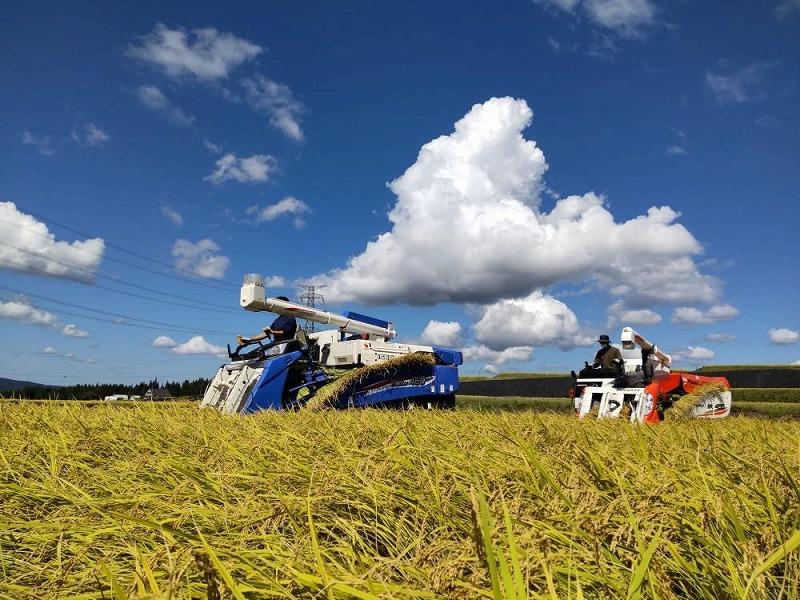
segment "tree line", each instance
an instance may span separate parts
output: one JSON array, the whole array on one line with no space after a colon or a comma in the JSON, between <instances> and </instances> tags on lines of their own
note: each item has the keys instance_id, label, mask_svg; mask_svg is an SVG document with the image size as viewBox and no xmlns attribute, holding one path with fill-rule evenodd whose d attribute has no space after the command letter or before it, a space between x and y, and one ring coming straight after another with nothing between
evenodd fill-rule
<instances>
[{"instance_id":1,"label":"tree line","mask_svg":"<svg viewBox=\"0 0 800 600\"><path fill-rule=\"evenodd\" d=\"M107 396L119 394L143 396L148 390L164 388L168 390L173 397L202 397L210 381L204 377L193 380L175 381L167 381L162 385L157 379L132 385L99 383L95 384L80 384L72 386L54 387L43 387L37 386L27 387L5 394L16 398L37 399L86 400L101 400Z\"/></svg>"}]
</instances>

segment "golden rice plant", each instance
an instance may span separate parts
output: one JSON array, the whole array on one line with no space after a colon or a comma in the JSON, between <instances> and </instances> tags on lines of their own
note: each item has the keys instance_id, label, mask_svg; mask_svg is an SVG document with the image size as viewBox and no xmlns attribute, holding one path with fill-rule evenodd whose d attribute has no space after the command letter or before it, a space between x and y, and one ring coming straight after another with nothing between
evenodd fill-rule
<instances>
[{"instance_id":1,"label":"golden rice plant","mask_svg":"<svg viewBox=\"0 0 800 600\"><path fill-rule=\"evenodd\" d=\"M377 410L267 413L247 417L227 416L186 405L82 406L68 403L0 403L0 598L796 598L800 596L800 423L736 417L717 422L695 421L646 427L619 421L579 421L570 416L532 412L426 411L390 412Z\"/></svg>"},{"instance_id":2,"label":"golden rice plant","mask_svg":"<svg viewBox=\"0 0 800 600\"><path fill-rule=\"evenodd\" d=\"M391 376L394 372L411 367L428 367L435 364L435 358L431 353L413 352L380 363L349 370L343 372L339 371L335 380L321 388L306 404L305 408L309 410L319 410L332 407L340 398L351 394L358 385L376 376Z\"/></svg>"}]
</instances>

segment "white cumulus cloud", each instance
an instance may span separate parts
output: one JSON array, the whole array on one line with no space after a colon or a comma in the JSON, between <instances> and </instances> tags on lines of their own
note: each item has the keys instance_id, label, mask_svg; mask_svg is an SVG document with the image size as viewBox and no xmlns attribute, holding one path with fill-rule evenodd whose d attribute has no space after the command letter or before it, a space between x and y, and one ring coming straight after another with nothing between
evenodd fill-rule
<instances>
[{"instance_id":1,"label":"white cumulus cloud","mask_svg":"<svg viewBox=\"0 0 800 600\"><path fill-rule=\"evenodd\" d=\"M673 145L666 148L666 154L673 156L680 156L686 154L686 150L681 146L677 145Z\"/></svg>"},{"instance_id":2,"label":"white cumulus cloud","mask_svg":"<svg viewBox=\"0 0 800 600\"><path fill-rule=\"evenodd\" d=\"M290 88L286 85L267 79L260 75L242 80L246 101L253 109L263 112L268 115L270 124L294 141L303 141L303 133L300 123L300 116L305 110L303 104L295 98Z\"/></svg>"},{"instance_id":3,"label":"white cumulus cloud","mask_svg":"<svg viewBox=\"0 0 800 600\"><path fill-rule=\"evenodd\" d=\"M56 240L45 224L19 210L13 202L0 202L0 248L0 267L17 271L52 277L56 277L85 282L91 282L102 260L105 246L103 239L97 238L81 241L68 242Z\"/></svg>"},{"instance_id":4,"label":"white cumulus cloud","mask_svg":"<svg viewBox=\"0 0 800 600\"><path fill-rule=\"evenodd\" d=\"M26 299L19 299L6 302L0 302L0 318L14 320L26 324L36 325L46 327L66 336L80 338L89 336L89 333L80 329L73 324L62 324L56 315L45 310L39 309L33 306Z\"/></svg>"},{"instance_id":5,"label":"white cumulus cloud","mask_svg":"<svg viewBox=\"0 0 800 600\"><path fill-rule=\"evenodd\" d=\"M421 335L421 341L426 344L433 346L456 348L460 346L462 339L462 329L460 323L455 321L451 322L446 322L430 320L424 329Z\"/></svg>"},{"instance_id":6,"label":"white cumulus cloud","mask_svg":"<svg viewBox=\"0 0 800 600\"><path fill-rule=\"evenodd\" d=\"M510 362L525 362L531 360L533 353L533 348L529 346L513 347L509 347L498 351L481 344L482 345L471 345L462 349L463 358L465 362L473 362L486 361L495 367Z\"/></svg>"},{"instance_id":7,"label":"white cumulus cloud","mask_svg":"<svg viewBox=\"0 0 800 600\"><path fill-rule=\"evenodd\" d=\"M294 224L295 228L299 229L305 226L305 221L301 216L311 212L310 207L304 202L292 196L287 196L278 202L263 207L253 206L248 209L246 213L256 215L256 221L259 222L271 221L285 215L294 215Z\"/></svg>"},{"instance_id":8,"label":"white cumulus cloud","mask_svg":"<svg viewBox=\"0 0 800 600\"><path fill-rule=\"evenodd\" d=\"M175 210L168 206L161 206L161 214L175 225L175 226L180 227L183 223L183 219L182 215Z\"/></svg>"},{"instance_id":9,"label":"white cumulus cloud","mask_svg":"<svg viewBox=\"0 0 800 600\"><path fill-rule=\"evenodd\" d=\"M651 326L660 323L663 319L659 313L648 309L627 309L622 301L618 301L609 306L609 320L608 324L611 328L619 322L624 326L633 325L647 325Z\"/></svg>"},{"instance_id":10,"label":"white cumulus cloud","mask_svg":"<svg viewBox=\"0 0 800 600\"><path fill-rule=\"evenodd\" d=\"M327 283L329 301L358 301L370 304L405 302L418 306L447 302L491 303L503 298L519 297L561 281L591 280L634 308L646 308L650 303L716 301L721 284L714 278L700 273L693 257L702 252L702 246L684 226L676 222L680 214L667 206L649 208L646 214L617 223L601 197L593 193L559 199L549 212L542 211L540 195L546 188L542 178L548 166L536 143L522 136L532 119L532 111L524 100L495 98L476 105L455 124L455 132L437 138L422 147L415 163L389 185L398 198L389 216L393 228L367 244L366 248L341 268L313 278L317 283Z\"/></svg>"},{"instance_id":11,"label":"white cumulus cloud","mask_svg":"<svg viewBox=\"0 0 800 600\"><path fill-rule=\"evenodd\" d=\"M171 353L183 355L203 355L226 356L226 349L220 346L214 345L205 340L204 336L193 336L187 341L181 344L176 345L170 349Z\"/></svg>"},{"instance_id":12,"label":"white cumulus cloud","mask_svg":"<svg viewBox=\"0 0 800 600\"><path fill-rule=\"evenodd\" d=\"M127 52L129 56L148 63L155 66L171 77L193 77L199 80L208 82L227 77L233 69L257 56L263 49L258 45L229 33L221 32L212 27L193 29L190 33L182 28L171 29L164 24L158 23L150 33L142 37L139 43L129 45Z\"/></svg>"},{"instance_id":13,"label":"white cumulus cloud","mask_svg":"<svg viewBox=\"0 0 800 600\"><path fill-rule=\"evenodd\" d=\"M177 346L177 342L169 336L163 336L163 335L155 338L152 343L153 347L173 348Z\"/></svg>"},{"instance_id":14,"label":"white cumulus cloud","mask_svg":"<svg viewBox=\"0 0 800 600\"><path fill-rule=\"evenodd\" d=\"M243 183L266 183L277 167L277 160L272 155L255 155L243 158L238 158L232 153L228 153L216 161L216 169L204 179L216 184L231 180Z\"/></svg>"},{"instance_id":15,"label":"white cumulus cloud","mask_svg":"<svg viewBox=\"0 0 800 600\"><path fill-rule=\"evenodd\" d=\"M672 353L673 359L700 362L711 360L715 357L715 352L712 350L704 347L696 346L687 346L686 348Z\"/></svg>"},{"instance_id":16,"label":"white cumulus cloud","mask_svg":"<svg viewBox=\"0 0 800 600\"><path fill-rule=\"evenodd\" d=\"M51 346L46 346L42 351L43 354L57 354L59 351L55 348Z\"/></svg>"},{"instance_id":17,"label":"white cumulus cloud","mask_svg":"<svg viewBox=\"0 0 800 600\"><path fill-rule=\"evenodd\" d=\"M143 105L156 112L164 114L173 122L178 125L185 126L193 124L196 120L194 116L186 112L180 107L173 104L163 93L159 88L153 85L145 85L139 87L137 91L138 98Z\"/></svg>"},{"instance_id":18,"label":"white cumulus cloud","mask_svg":"<svg viewBox=\"0 0 800 600\"><path fill-rule=\"evenodd\" d=\"M700 325L713 323L734 318L739 315L739 310L727 303L722 305L715 305L704 311L693 307L682 306L675 309L671 319L672 323L687 325Z\"/></svg>"},{"instance_id":19,"label":"white cumulus cloud","mask_svg":"<svg viewBox=\"0 0 800 600\"><path fill-rule=\"evenodd\" d=\"M481 343L493 350L503 350L509 347L523 347L551 345L566 349L579 345L590 345L594 340L594 336L588 336L581 332L577 317L566 304L537 290L526 297L515 299L504 299L483 308L482 316L473 327L476 339Z\"/></svg>"},{"instance_id":20,"label":"white cumulus cloud","mask_svg":"<svg viewBox=\"0 0 800 600\"><path fill-rule=\"evenodd\" d=\"M773 328L768 331L769 340L774 344L784 345L787 344L793 344L800 341L800 331L793 330L786 328Z\"/></svg>"},{"instance_id":21,"label":"white cumulus cloud","mask_svg":"<svg viewBox=\"0 0 800 600\"><path fill-rule=\"evenodd\" d=\"M177 239L173 246L172 253L177 269L201 277L215 279L222 279L230 263L229 257L219 253L221 249L212 239L202 239L195 243L185 239Z\"/></svg>"}]
</instances>

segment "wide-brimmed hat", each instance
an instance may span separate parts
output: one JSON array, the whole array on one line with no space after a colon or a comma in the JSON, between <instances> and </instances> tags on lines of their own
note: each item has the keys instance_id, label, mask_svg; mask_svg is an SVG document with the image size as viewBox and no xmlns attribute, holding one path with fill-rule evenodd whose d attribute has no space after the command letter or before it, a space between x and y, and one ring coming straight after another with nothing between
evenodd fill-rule
<instances>
[{"instance_id":1,"label":"wide-brimmed hat","mask_svg":"<svg viewBox=\"0 0 800 600\"><path fill-rule=\"evenodd\" d=\"M610 339L608 335L604 334L602 335L600 335L598 340L597 341L601 343L610 343Z\"/></svg>"}]
</instances>

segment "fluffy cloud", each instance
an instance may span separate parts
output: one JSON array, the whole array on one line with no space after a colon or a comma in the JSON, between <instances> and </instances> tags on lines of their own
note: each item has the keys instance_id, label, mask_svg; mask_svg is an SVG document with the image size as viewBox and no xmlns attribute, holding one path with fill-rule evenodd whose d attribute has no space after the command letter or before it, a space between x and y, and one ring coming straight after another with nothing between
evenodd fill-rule
<instances>
[{"instance_id":1,"label":"fluffy cloud","mask_svg":"<svg viewBox=\"0 0 800 600\"><path fill-rule=\"evenodd\" d=\"M434 346L456 348L460 346L462 339L462 329L460 323L456 322L444 322L433 320L429 320L420 337L422 342Z\"/></svg>"},{"instance_id":2,"label":"fluffy cloud","mask_svg":"<svg viewBox=\"0 0 800 600\"><path fill-rule=\"evenodd\" d=\"M161 335L155 338L152 343L153 347L172 348L177 347L177 342L170 337Z\"/></svg>"},{"instance_id":3,"label":"fluffy cloud","mask_svg":"<svg viewBox=\"0 0 800 600\"><path fill-rule=\"evenodd\" d=\"M246 101L253 109L263 112L269 116L270 124L291 139L297 141L303 141L303 133L299 122L299 118L305 108L294 96L290 88L286 85L267 79L260 75L242 80Z\"/></svg>"},{"instance_id":4,"label":"fluffy cloud","mask_svg":"<svg viewBox=\"0 0 800 600\"><path fill-rule=\"evenodd\" d=\"M265 287L284 287L286 284L285 279L280 276L274 275L272 276L266 276L264 279L264 283Z\"/></svg>"},{"instance_id":5,"label":"fluffy cloud","mask_svg":"<svg viewBox=\"0 0 800 600\"><path fill-rule=\"evenodd\" d=\"M707 361L713 359L715 355L714 351L704 347L696 346L687 346L686 348L672 353L671 357L677 361L680 360L685 360L699 362Z\"/></svg>"},{"instance_id":6,"label":"fluffy cloud","mask_svg":"<svg viewBox=\"0 0 800 600\"><path fill-rule=\"evenodd\" d=\"M171 353L183 355L202 355L227 356L226 349L220 346L214 345L205 340L204 336L193 336L186 342L176 345L170 349Z\"/></svg>"},{"instance_id":7,"label":"fluffy cloud","mask_svg":"<svg viewBox=\"0 0 800 600\"><path fill-rule=\"evenodd\" d=\"M78 144L83 146L96 147L100 147L109 142L112 138L108 134L93 123L88 123L81 129L73 128L71 135L72 140Z\"/></svg>"},{"instance_id":8,"label":"fluffy cloud","mask_svg":"<svg viewBox=\"0 0 800 600\"><path fill-rule=\"evenodd\" d=\"M262 51L261 47L249 41L237 37L230 33L220 32L213 27L194 29L189 33L183 28L171 29L160 22L150 33L142 37L139 44L131 44L127 51L128 56L141 60L155 66L171 77L181 77L188 76L207 82L227 77L231 70L255 57Z\"/></svg>"},{"instance_id":9,"label":"fluffy cloud","mask_svg":"<svg viewBox=\"0 0 800 600\"><path fill-rule=\"evenodd\" d=\"M310 207L302 201L292 196L288 196L276 203L262 207L253 206L248 209L246 213L255 215L258 222L270 221L284 215L295 215L294 221L293 221L295 228L299 229L306 225L302 215L310 212Z\"/></svg>"},{"instance_id":10,"label":"fluffy cloud","mask_svg":"<svg viewBox=\"0 0 800 600\"><path fill-rule=\"evenodd\" d=\"M594 341L594 337L585 335L580 330L577 318L565 303L536 291L526 297L517 299L505 299L484 307L482 315L473 327L476 339L481 343L493 350L501 351L509 347L526 347L548 345L553 345L566 349L579 345L588 345Z\"/></svg>"},{"instance_id":11,"label":"fluffy cloud","mask_svg":"<svg viewBox=\"0 0 800 600\"><path fill-rule=\"evenodd\" d=\"M768 333L771 343L780 345L797 343L800 339L800 331L792 330L785 328L772 328Z\"/></svg>"},{"instance_id":12,"label":"fluffy cloud","mask_svg":"<svg viewBox=\"0 0 800 600\"><path fill-rule=\"evenodd\" d=\"M533 353L533 348L529 346L513 347L509 347L499 351L491 349L484 345L471 345L462 349L463 357L465 362L469 362L488 361L491 365L496 366L505 364L509 362L525 362L531 360Z\"/></svg>"},{"instance_id":13,"label":"fluffy cloud","mask_svg":"<svg viewBox=\"0 0 800 600\"><path fill-rule=\"evenodd\" d=\"M686 150L681 146L673 145L666 148L666 153L671 156L680 156L686 154Z\"/></svg>"},{"instance_id":14,"label":"fluffy cloud","mask_svg":"<svg viewBox=\"0 0 800 600\"><path fill-rule=\"evenodd\" d=\"M372 304L403 302L418 305L454 302L486 303L530 294L534 290L567 280L592 280L634 309L661 302L714 302L719 294L719 281L700 273L692 257L702 251L701 245L684 226L676 222L680 214L668 207L651 207L646 214L618 224L604 204L604 199L592 193L560 199L548 214L540 209L540 194L545 188L543 176L548 167L540 148L521 134L531 121L533 113L524 100L497 97L476 106L455 124L455 131L423 145L416 162L389 186L398 199L389 216L393 228L372 241L343 268L312 278L329 286L326 296L334 302L357 301Z\"/></svg>"},{"instance_id":15,"label":"fluffy cloud","mask_svg":"<svg viewBox=\"0 0 800 600\"><path fill-rule=\"evenodd\" d=\"M20 299L7 302L0 302L0 318L4 318L21 322L22 323L46 327L69 337L76 337L80 338L89 336L88 332L81 330L73 324L62 324L55 314L34 307L24 299Z\"/></svg>"},{"instance_id":16,"label":"fluffy cloud","mask_svg":"<svg viewBox=\"0 0 800 600\"><path fill-rule=\"evenodd\" d=\"M183 223L183 219L182 215L170 207L164 205L161 209L161 214L170 221L176 226L180 227Z\"/></svg>"},{"instance_id":17,"label":"fluffy cloud","mask_svg":"<svg viewBox=\"0 0 800 600\"><path fill-rule=\"evenodd\" d=\"M61 329L61 333L66 336L79 338L88 337L89 333L79 328L73 324L65 324Z\"/></svg>"},{"instance_id":18,"label":"fluffy cloud","mask_svg":"<svg viewBox=\"0 0 800 600\"><path fill-rule=\"evenodd\" d=\"M254 183L266 183L276 168L277 164L275 158L270 155L255 155L244 158L238 158L232 153L228 153L216 161L216 169L204 179L216 184L231 180L243 183L249 182Z\"/></svg>"},{"instance_id":19,"label":"fluffy cloud","mask_svg":"<svg viewBox=\"0 0 800 600\"><path fill-rule=\"evenodd\" d=\"M671 320L673 323L687 325L696 325L709 324L734 318L739 315L739 310L728 304L722 305L714 305L705 311L692 307L681 306L676 308L673 313Z\"/></svg>"},{"instance_id":20,"label":"fluffy cloud","mask_svg":"<svg viewBox=\"0 0 800 600\"><path fill-rule=\"evenodd\" d=\"M75 362L90 364L95 364L96 360L93 358L86 358L77 356L73 353L64 353L51 346L46 346L40 353L46 355L49 357L63 358Z\"/></svg>"},{"instance_id":21,"label":"fluffy cloud","mask_svg":"<svg viewBox=\"0 0 800 600\"><path fill-rule=\"evenodd\" d=\"M178 239L173 246L172 255L175 260L175 265L177 269L205 278L222 279L230 263L229 257L219 254L221 249L213 240L205 239L193 243L185 239Z\"/></svg>"},{"instance_id":22,"label":"fluffy cloud","mask_svg":"<svg viewBox=\"0 0 800 600\"><path fill-rule=\"evenodd\" d=\"M46 135L37 136L25 130L21 136L21 140L23 144L31 146L36 149L39 154L46 156L51 156L55 154L50 137Z\"/></svg>"},{"instance_id":23,"label":"fluffy cloud","mask_svg":"<svg viewBox=\"0 0 800 600\"><path fill-rule=\"evenodd\" d=\"M617 301L609 307L609 320L608 324L610 328L619 323L626 325L655 325L659 323L663 320L661 315L652 310L646 309L631 310L626 308L623 302Z\"/></svg>"},{"instance_id":24,"label":"fluffy cloud","mask_svg":"<svg viewBox=\"0 0 800 600\"><path fill-rule=\"evenodd\" d=\"M714 343L730 343L736 340L736 336L732 334L722 333L711 333L706 336L706 341Z\"/></svg>"},{"instance_id":25,"label":"fluffy cloud","mask_svg":"<svg viewBox=\"0 0 800 600\"><path fill-rule=\"evenodd\" d=\"M0 246L0 267L18 271L53 277L59 277L84 282L91 282L102 260L104 251L104 241L99 238L73 242L57 241L45 224L22 212L11 202L0 202L0 238L3 242Z\"/></svg>"},{"instance_id":26,"label":"fluffy cloud","mask_svg":"<svg viewBox=\"0 0 800 600\"><path fill-rule=\"evenodd\" d=\"M773 65L769 63L755 63L727 74L723 74L707 71L705 75L705 83L717 102L721 104L742 103L764 99L766 95L766 83L767 77Z\"/></svg>"},{"instance_id":27,"label":"fluffy cloud","mask_svg":"<svg viewBox=\"0 0 800 600\"><path fill-rule=\"evenodd\" d=\"M184 126L190 125L196 121L194 116L185 112L183 109L171 103L158 87L151 85L147 85L138 87L137 95L141 103L152 110L166 115L170 120L179 125Z\"/></svg>"},{"instance_id":28,"label":"fluffy cloud","mask_svg":"<svg viewBox=\"0 0 800 600\"><path fill-rule=\"evenodd\" d=\"M643 28L654 23L656 10L654 4L649 0L534 0L540 4L550 5L573 14L580 8L585 16L595 25L614 31L619 34L628 37L634 37L640 34Z\"/></svg>"}]
</instances>

